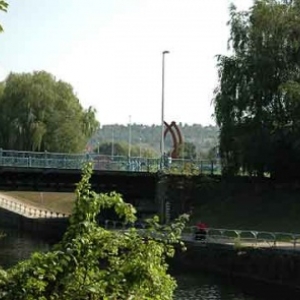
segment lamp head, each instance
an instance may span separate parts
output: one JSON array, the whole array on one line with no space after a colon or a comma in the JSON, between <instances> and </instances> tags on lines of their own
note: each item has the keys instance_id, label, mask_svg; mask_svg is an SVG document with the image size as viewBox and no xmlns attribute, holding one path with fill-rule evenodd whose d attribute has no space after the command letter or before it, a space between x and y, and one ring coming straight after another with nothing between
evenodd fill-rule
<instances>
[{"instance_id":1,"label":"lamp head","mask_svg":"<svg viewBox=\"0 0 300 300\"><path fill-rule=\"evenodd\" d=\"M163 54L169 54L171 52L167 51L163 51Z\"/></svg>"}]
</instances>

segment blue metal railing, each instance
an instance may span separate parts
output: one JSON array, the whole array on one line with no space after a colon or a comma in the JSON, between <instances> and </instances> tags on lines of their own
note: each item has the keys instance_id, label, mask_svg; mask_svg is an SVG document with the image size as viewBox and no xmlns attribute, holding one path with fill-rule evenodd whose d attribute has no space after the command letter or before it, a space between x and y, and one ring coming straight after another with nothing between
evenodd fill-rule
<instances>
[{"instance_id":1,"label":"blue metal railing","mask_svg":"<svg viewBox=\"0 0 300 300\"><path fill-rule=\"evenodd\" d=\"M192 241L196 243L213 243L230 245L234 247L248 247L273 248L281 250L296 251L300 251L300 233L278 232L272 232L252 230L208 228L206 230L206 237L204 241L196 240L195 239L196 226L186 226L182 233L182 241ZM129 224L121 221L111 220L106 220L100 224L106 229L111 230L126 230L131 227L134 227L142 230L147 228L147 223L141 221L134 224Z\"/></svg>"},{"instance_id":2,"label":"blue metal railing","mask_svg":"<svg viewBox=\"0 0 300 300\"><path fill-rule=\"evenodd\" d=\"M219 162L215 161L186 160L182 159L169 159L136 157L114 156L87 153L79 154L56 153L50 152L36 152L24 151L4 150L0 149L0 166L5 167L43 168L60 169L81 169L85 163L92 162L95 170L113 171L152 172L156 172L163 169L166 172L182 174L198 174L202 173L211 174L221 174L221 166Z\"/></svg>"}]
</instances>

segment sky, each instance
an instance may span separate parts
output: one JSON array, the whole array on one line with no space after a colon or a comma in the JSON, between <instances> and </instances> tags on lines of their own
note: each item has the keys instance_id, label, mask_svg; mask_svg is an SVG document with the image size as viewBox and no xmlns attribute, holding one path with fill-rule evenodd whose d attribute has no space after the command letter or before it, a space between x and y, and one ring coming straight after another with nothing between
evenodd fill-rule
<instances>
[{"instance_id":1,"label":"sky","mask_svg":"<svg viewBox=\"0 0 300 300\"><path fill-rule=\"evenodd\" d=\"M43 70L50 72L57 78L71 83L83 107L94 106L97 110L97 117L101 124L126 124L130 122L140 124L161 124L162 84L162 52L167 50L171 53L165 55L165 121L169 122L173 121L191 124L214 125L212 100L213 91L217 84L216 54L227 54L227 41L229 37L229 29L226 25L229 18L229 6L232 1L239 9L248 9L253 0L95 0L8 0L10 6L7 14L0 13L0 22L6 31L0 35L0 80L4 80L10 72L28 72Z\"/></svg>"}]
</instances>

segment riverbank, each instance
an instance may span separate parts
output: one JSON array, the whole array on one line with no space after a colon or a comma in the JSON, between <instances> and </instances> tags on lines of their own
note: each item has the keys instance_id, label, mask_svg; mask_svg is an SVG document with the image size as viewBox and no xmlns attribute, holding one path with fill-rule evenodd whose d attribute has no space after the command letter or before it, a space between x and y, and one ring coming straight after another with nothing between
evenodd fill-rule
<instances>
[{"instance_id":1,"label":"riverbank","mask_svg":"<svg viewBox=\"0 0 300 300\"><path fill-rule=\"evenodd\" d=\"M281 298L284 299L297 299L300 295L300 252L282 251L270 248L266 249L260 248L243 248L239 249L218 244L202 244L186 243L187 251L177 251L174 259L170 261L172 271L188 272L195 273L206 271L210 273L222 275L229 280L253 287L263 287L264 289L275 290L281 293L287 293L295 296L291 298Z\"/></svg>"},{"instance_id":2,"label":"riverbank","mask_svg":"<svg viewBox=\"0 0 300 300\"><path fill-rule=\"evenodd\" d=\"M239 300L276 300L276 297L257 298L254 296L249 297L242 292L243 289L239 288L239 284L235 284L223 277L215 276L206 272L189 273L177 272L172 274L177 279L178 287L176 290L174 300L193 300L200 299L207 300L212 299L212 295L214 295L216 299ZM19 231L5 229L6 236L4 239L0 239L0 265L5 269L14 265L20 261L29 258L32 253L38 251L46 251L50 250L50 244L43 240L30 234L25 234Z\"/></svg>"},{"instance_id":3,"label":"riverbank","mask_svg":"<svg viewBox=\"0 0 300 300\"><path fill-rule=\"evenodd\" d=\"M256 287L266 289L273 292L276 291L275 295L288 293L291 298L284 297L274 298L267 298L272 300L279 299L298 299L300 295L300 252L274 250L271 246L267 249L261 248L252 248L240 247L229 245L186 242L187 250L186 252L177 251L174 259L169 260L171 273L178 271L182 274L198 274L204 271L213 274L222 275L226 279L245 287L245 290ZM52 223L45 226L27 229L24 231L32 233L38 241L42 237L48 241L53 240L54 236L49 235L48 229L54 229ZM9 257L9 255L15 255L14 262L18 261L21 257L18 251L14 254L14 250L19 246L15 245L11 253L8 246L5 251L0 251L0 256ZM27 252L35 249L35 243L31 241ZM23 231L20 227L16 227L19 236ZM62 232L61 228L56 228L55 233ZM2 240L5 244L6 237ZM53 221L58 222L54 218ZM58 241L58 237L54 238ZM3 215L0 219L3 220Z\"/></svg>"}]
</instances>

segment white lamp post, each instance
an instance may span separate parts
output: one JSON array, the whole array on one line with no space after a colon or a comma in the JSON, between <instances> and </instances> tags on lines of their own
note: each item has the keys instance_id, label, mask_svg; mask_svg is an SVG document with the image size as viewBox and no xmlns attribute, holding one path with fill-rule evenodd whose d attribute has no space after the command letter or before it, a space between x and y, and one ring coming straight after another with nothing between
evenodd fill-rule
<instances>
[{"instance_id":1,"label":"white lamp post","mask_svg":"<svg viewBox=\"0 0 300 300\"><path fill-rule=\"evenodd\" d=\"M163 161L165 149L164 148L164 90L165 72L165 54L169 54L171 52L167 51L163 51L162 54L162 94L161 113L161 169L163 166Z\"/></svg>"},{"instance_id":2,"label":"white lamp post","mask_svg":"<svg viewBox=\"0 0 300 300\"><path fill-rule=\"evenodd\" d=\"M111 158L113 158L114 154L114 128L112 124L112 129L111 144Z\"/></svg>"}]
</instances>

